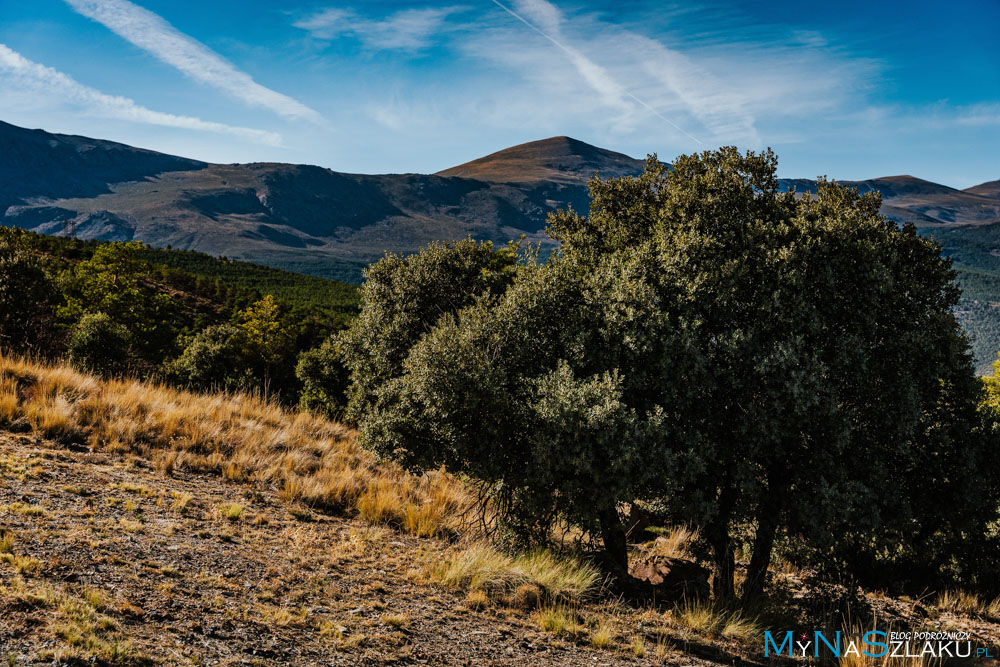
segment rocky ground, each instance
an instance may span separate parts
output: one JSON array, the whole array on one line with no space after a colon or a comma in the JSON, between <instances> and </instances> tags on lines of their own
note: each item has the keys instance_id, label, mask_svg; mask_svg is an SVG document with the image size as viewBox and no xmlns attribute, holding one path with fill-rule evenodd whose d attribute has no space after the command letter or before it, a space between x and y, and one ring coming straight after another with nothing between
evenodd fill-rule
<instances>
[{"instance_id":1,"label":"rocky ground","mask_svg":"<svg viewBox=\"0 0 1000 667\"><path fill-rule=\"evenodd\" d=\"M639 659L633 646L597 649L571 635L546 633L525 611L466 602L464 593L449 591L428 581L428 565L441 558L449 545L348 519L326 516L286 502L267 491L209 476L175 472L167 477L143 461L60 447L32 436L0 436L0 617L0 653L10 664L118 662L169 664L374 664L378 663L500 665L699 664L698 660L650 644Z\"/></svg>"},{"instance_id":2,"label":"rocky ground","mask_svg":"<svg viewBox=\"0 0 1000 667\"><path fill-rule=\"evenodd\" d=\"M12 664L271 664L645 665L762 664L759 633L779 621L727 622L655 607L632 607L611 599L573 607L569 626L546 620L545 611L466 594L437 584L431 572L458 547L443 540L420 538L351 518L318 513L267 488L179 470L166 473L153 469L144 459L62 446L30 435L0 435L0 658ZM874 594L867 596L873 609L896 626L970 630L978 641L997 647L1000 627L990 619L943 610L926 600L898 600ZM781 573L774 595L792 619L823 603L823 591L811 590L800 572Z\"/></svg>"}]
</instances>

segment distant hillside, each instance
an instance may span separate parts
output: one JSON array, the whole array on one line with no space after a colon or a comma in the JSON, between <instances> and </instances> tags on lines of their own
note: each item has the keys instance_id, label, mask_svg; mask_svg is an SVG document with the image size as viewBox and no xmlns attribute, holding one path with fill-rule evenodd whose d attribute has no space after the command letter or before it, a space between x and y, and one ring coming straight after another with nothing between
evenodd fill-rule
<instances>
[{"instance_id":1,"label":"distant hillside","mask_svg":"<svg viewBox=\"0 0 1000 667\"><path fill-rule=\"evenodd\" d=\"M1000 198L1000 180L994 180L964 190L963 192L986 197L996 198Z\"/></svg>"},{"instance_id":2,"label":"distant hillside","mask_svg":"<svg viewBox=\"0 0 1000 667\"><path fill-rule=\"evenodd\" d=\"M17 203L39 198L92 197L111 192L109 185L121 182L138 181L167 172L205 168L205 163L136 148L113 142L70 135L54 134L39 130L28 130L0 121L0 209Z\"/></svg>"},{"instance_id":3,"label":"distant hillside","mask_svg":"<svg viewBox=\"0 0 1000 667\"><path fill-rule=\"evenodd\" d=\"M6 161L3 224L51 234L70 234L84 239L131 240L247 260L316 275L359 282L361 269L387 251L408 253L432 241L464 238L469 235L502 243L525 234L530 240L548 243L542 232L548 212L560 208L587 209L588 197L585 181L595 170L614 175L639 172L641 162L570 139L549 140L520 147L520 164L526 165L527 155L547 156L535 173L559 174L562 167L572 176L516 182L422 174L382 175L345 174L313 166L266 163L239 165L209 165L105 142L3 126L12 159Z\"/></svg>"},{"instance_id":4,"label":"distant hillside","mask_svg":"<svg viewBox=\"0 0 1000 667\"><path fill-rule=\"evenodd\" d=\"M586 212L589 202L586 182L595 171L605 177L639 174L643 164L640 160L563 136L518 145L431 175L415 174L364 175L342 173L314 166L270 163L209 164L99 140L24 129L0 122L0 224L21 227L48 234L68 234L87 239L140 240L153 246L196 251L359 284L363 268L386 252L409 253L430 242L473 237L503 243L519 237L553 247L542 231L549 213L563 207ZM921 232L939 238L954 258L969 296L963 315L975 341L981 371L987 369L1000 340L1000 280L1000 241L995 230L1000 223L1000 180L961 190L906 175L845 182L864 191L877 190L883 194L883 213L895 221L914 223ZM815 180L782 178L782 187L805 191L815 188Z\"/></svg>"}]
</instances>

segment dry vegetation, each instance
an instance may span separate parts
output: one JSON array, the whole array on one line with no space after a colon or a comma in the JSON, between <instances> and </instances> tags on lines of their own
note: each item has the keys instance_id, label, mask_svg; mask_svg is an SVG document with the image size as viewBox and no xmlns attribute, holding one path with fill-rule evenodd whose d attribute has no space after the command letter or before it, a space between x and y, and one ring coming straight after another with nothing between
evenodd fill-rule
<instances>
[{"instance_id":1,"label":"dry vegetation","mask_svg":"<svg viewBox=\"0 0 1000 667\"><path fill-rule=\"evenodd\" d=\"M292 413L253 396L224 394L200 395L131 380L98 380L63 366L48 366L0 357L0 429L26 430L64 444L88 445L93 451L144 456L167 475L176 469L217 473L230 480L280 487L283 498L326 511L357 510L365 520L399 526L416 535L431 536L456 529L455 518L469 501L463 486L442 472L416 477L385 463L380 464L358 446L347 427L304 413Z\"/></svg>"},{"instance_id":2,"label":"dry vegetation","mask_svg":"<svg viewBox=\"0 0 1000 667\"><path fill-rule=\"evenodd\" d=\"M99 381L68 369L0 358L0 652L8 664L92 661L103 664L348 664L389 662L451 664L761 664L761 631L801 622L830 602L796 570L777 571L776 605L751 618L703 603L633 607L603 594L601 573L583 561L541 552L512 557L481 541L460 520L469 498L462 483L440 472L420 478L373 459L343 426L244 396L200 396L132 381ZM907 627L960 627L995 645L1000 604L957 591L924 603L869 596L880 617ZM642 548L663 557L688 557L696 533L680 527Z\"/></svg>"}]
</instances>

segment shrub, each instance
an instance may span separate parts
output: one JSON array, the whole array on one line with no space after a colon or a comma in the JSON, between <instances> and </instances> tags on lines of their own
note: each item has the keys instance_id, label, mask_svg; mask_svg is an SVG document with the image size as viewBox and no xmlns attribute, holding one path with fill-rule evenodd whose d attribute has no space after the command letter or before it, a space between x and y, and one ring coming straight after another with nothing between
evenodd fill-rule
<instances>
[{"instance_id":1,"label":"shrub","mask_svg":"<svg viewBox=\"0 0 1000 667\"><path fill-rule=\"evenodd\" d=\"M342 334L341 341L345 363L350 372L351 386L347 415L356 421L379 409L394 398L387 385L402 373L402 366L411 347L443 316L457 311L480 295L497 293L503 290L513 278L516 256L514 247L495 251L492 244L466 240L455 243L433 243L416 254L405 257L390 254L366 270L362 294L363 307L356 324Z\"/></svg>"},{"instance_id":2,"label":"shrub","mask_svg":"<svg viewBox=\"0 0 1000 667\"><path fill-rule=\"evenodd\" d=\"M626 576L628 552L619 510L623 503L651 501L663 506L668 521L695 527L711 546L717 571L714 589L722 598L735 595L734 553L744 538L751 552L744 593L747 602L761 593L778 535L801 539L808 559L829 573L902 585L911 577L968 577L998 508L992 417L977 410L981 392L954 310L959 294L953 269L937 244L880 216L880 197L826 182L807 198L779 191L776 156L724 149L678 158L670 169L651 156L641 177L592 181L590 215L562 212L550 218L548 233L563 245L546 263L511 267L509 254L469 242L432 247L405 259L389 256L369 270L360 315L342 340L353 384L349 407L367 447L419 470L443 466L481 481L512 535L526 542L546 540L554 521L565 520L603 538L607 566Z\"/></svg>"},{"instance_id":3,"label":"shrub","mask_svg":"<svg viewBox=\"0 0 1000 667\"><path fill-rule=\"evenodd\" d=\"M343 361L343 354L340 348L340 341L336 338L325 341L318 347L303 352L299 355L295 374L303 386L300 398L300 408L307 410L317 412L329 418L337 418L342 416L346 407L349 380L348 371Z\"/></svg>"},{"instance_id":4,"label":"shrub","mask_svg":"<svg viewBox=\"0 0 1000 667\"><path fill-rule=\"evenodd\" d=\"M255 383L247 357L247 341L242 329L228 324L207 327L192 338L181 355L167 366L167 373L178 384L197 390L221 389L232 391L246 391L252 389Z\"/></svg>"},{"instance_id":5,"label":"shrub","mask_svg":"<svg viewBox=\"0 0 1000 667\"><path fill-rule=\"evenodd\" d=\"M71 362L74 367L106 377L122 374L130 368L133 339L130 332L122 325L115 322L105 313L88 313L83 316L71 332L68 348Z\"/></svg>"},{"instance_id":6,"label":"shrub","mask_svg":"<svg viewBox=\"0 0 1000 667\"><path fill-rule=\"evenodd\" d=\"M59 295L52 279L36 257L31 254L20 230L0 227L0 346L14 353L38 352L49 355L54 338L55 311L58 304Z\"/></svg>"}]
</instances>

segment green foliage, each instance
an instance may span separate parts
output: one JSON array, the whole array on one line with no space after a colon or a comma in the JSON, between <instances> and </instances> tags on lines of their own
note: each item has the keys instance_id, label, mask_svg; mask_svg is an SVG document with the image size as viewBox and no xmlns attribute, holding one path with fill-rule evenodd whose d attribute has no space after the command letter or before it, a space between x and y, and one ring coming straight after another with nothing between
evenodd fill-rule
<instances>
[{"instance_id":1,"label":"green foliage","mask_svg":"<svg viewBox=\"0 0 1000 667\"><path fill-rule=\"evenodd\" d=\"M283 348L287 344L288 332L282 325L279 319L279 308L272 295L266 295L263 299L259 300L237 315L238 324L245 334L246 340L253 353L257 354L267 364L273 363L279 359Z\"/></svg>"},{"instance_id":2,"label":"green foliage","mask_svg":"<svg viewBox=\"0 0 1000 667\"><path fill-rule=\"evenodd\" d=\"M131 369L133 339L128 329L103 313L85 313L73 328L69 340L68 350L71 362L76 368L102 376L108 377L125 373Z\"/></svg>"},{"instance_id":3,"label":"green foliage","mask_svg":"<svg viewBox=\"0 0 1000 667\"><path fill-rule=\"evenodd\" d=\"M387 383L401 373L403 362L412 346L445 314L455 312L473 301L477 296L498 293L511 283L515 270L517 256L516 245L495 251L491 242L479 243L469 239L455 243L433 243L417 254L405 257L389 254L366 271L366 281L361 290L362 310L358 317L360 323L346 331L342 342L345 361L351 373L351 392L347 413L356 419L380 409L387 396Z\"/></svg>"},{"instance_id":4,"label":"green foliage","mask_svg":"<svg viewBox=\"0 0 1000 667\"><path fill-rule=\"evenodd\" d=\"M169 296L157 290L147 281L151 268L138 257L143 247L137 242L115 242L99 246L88 260L79 263L64 279L67 303L62 313L64 317L75 319L86 313L103 313L113 322L126 328L137 346L156 361L162 360L175 335L173 329L175 305Z\"/></svg>"},{"instance_id":5,"label":"green foliage","mask_svg":"<svg viewBox=\"0 0 1000 667\"><path fill-rule=\"evenodd\" d=\"M58 335L55 329L55 311L59 302L60 296L52 280L37 257L33 255L20 230L0 227L0 348L17 353L46 353Z\"/></svg>"},{"instance_id":6,"label":"green foliage","mask_svg":"<svg viewBox=\"0 0 1000 667\"><path fill-rule=\"evenodd\" d=\"M210 390L251 391L257 384L253 377L252 364L248 356L248 342L244 329L228 324L208 326L192 338L180 356L167 365L167 376L179 385L192 389L206 391Z\"/></svg>"},{"instance_id":7,"label":"green foliage","mask_svg":"<svg viewBox=\"0 0 1000 667\"><path fill-rule=\"evenodd\" d=\"M283 327L279 315L279 307L272 295L267 295L236 315L236 319L247 346L247 353L258 361L263 370L263 392L266 396L270 392L271 368L290 352L289 347L291 341L288 329Z\"/></svg>"},{"instance_id":8,"label":"green foliage","mask_svg":"<svg viewBox=\"0 0 1000 667\"><path fill-rule=\"evenodd\" d=\"M323 342L320 346L302 352L299 356L296 368L296 375L303 387L300 396L300 405L303 409L320 413L332 418L341 417L346 407L349 378L348 371L343 361L343 356L338 339L332 338Z\"/></svg>"},{"instance_id":9,"label":"green foliage","mask_svg":"<svg viewBox=\"0 0 1000 667\"><path fill-rule=\"evenodd\" d=\"M268 391L287 403L297 402L300 384L294 373L298 352L316 347L332 333L344 327L356 309L358 289L353 286L191 252L152 249L137 243L113 244L45 236L14 229L0 228L0 295L7 305L1 312L0 346L55 358L65 352L66 331L72 329L85 314L100 312L129 331L131 357L118 366L198 389L220 387L250 391ZM228 329L212 328L228 323L239 329L239 344ZM60 275L57 286L48 276ZM260 291L272 289L270 297Z\"/></svg>"},{"instance_id":10,"label":"green foliage","mask_svg":"<svg viewBox=\"0 0 1000 667\"><path fill-rule=\"evenodd\" d=\"M550 219L550 232L563 246L546 264L483 272L493 249L436 245L406 260L389 257L369 270L360 316L342 340L353 383L350 406L365 445L416 468L444 466L485 481L518 535L542 537L557 517L601 532L611 564L622 569L626 551L616 508L623 502L650 501L664 508L673 522L698 525L715 553L718 594L732 595L739 525L754 527L746 596L759 592L776 537L793 536L807 545L808 560L832 572L905 583L906 573L942 571L946 560L955 576L970 574L973 562L959 546L962 537L981 536L998 509L994 485L970 482L995 449L977 410L979 390L963 335L952 312L960 294L939 246L882 218L879 197L823 182L814 198L778 192L775 156L726 149L678 158L671 170L651 157L641 177L592 181L590 216L563 211ZM943 507L962 517L947 521Z\"/></svg>"},{"instance_id":11,"label":"green foliage","mask_svg":"<svg viewBox=\"0 0 1000 667\"><path fill-rule=\"evenodd\" d=\"M140 256L156 269L155 275L166 283L185 291L206 294L220 290L240 309L267 294L282 302L320 310L328 314L334 325L343 325L357 311L359 300L358 288L350 284L249 263L214 257L194 251L169 250L144 247Z\"/></svg>"}]
</instances>

